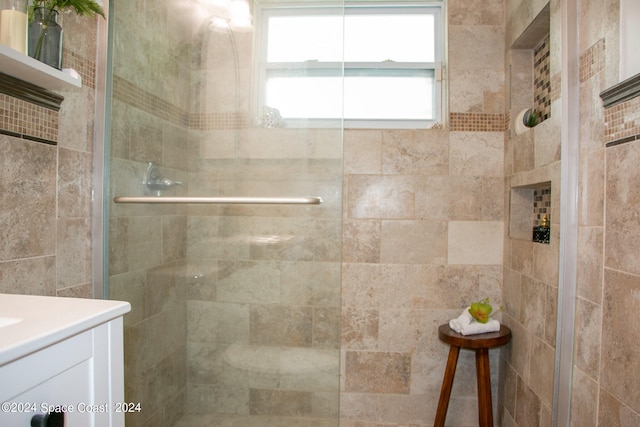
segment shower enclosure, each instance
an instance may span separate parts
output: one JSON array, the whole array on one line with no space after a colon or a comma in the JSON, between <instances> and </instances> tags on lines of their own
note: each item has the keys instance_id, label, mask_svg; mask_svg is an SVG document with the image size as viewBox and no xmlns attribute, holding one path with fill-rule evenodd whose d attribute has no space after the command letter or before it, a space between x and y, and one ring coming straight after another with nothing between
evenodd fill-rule
<instances>
[{"instance_id":1,"label":"shower enclosure","mask_svg":"<svg viewBox=\"0 0 640 427\"><path fill-rule=\"evenodd\" d=\"M107 207L105 291L109 298L131 301L133 311L125 317L125 401L140 403L139 409L126 415L127 426L338 426L340 316L342 161L342 126L305 127L305 119L286 127L276 113L257 101L260 24L258 19L260 4L249 5L254 20L237 21L233 14L240 0L109 0L109 36L106 180Z\"/></svg>"}]
</instances>

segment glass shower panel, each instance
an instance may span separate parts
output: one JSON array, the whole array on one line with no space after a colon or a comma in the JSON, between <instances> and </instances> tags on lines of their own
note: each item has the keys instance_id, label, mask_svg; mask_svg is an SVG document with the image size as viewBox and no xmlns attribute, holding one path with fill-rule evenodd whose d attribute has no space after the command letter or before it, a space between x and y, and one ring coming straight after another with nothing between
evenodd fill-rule
<instances>
[{"instance_id":1,"label":"glass shower panel","mask_svg":"<svg viewBox=\"0 0 640 427\"><path fill-rule=\"evenodd\" d=\"M132 302L132 311L125 319L125 400L141 403L141 411L127 414L127 426L322 426L338 426L342 199L342 128L276 127L262 116L264 110L252 102L255 76L253 64L259 31L231 31L226 2L140 1L110 0L110 72L111 87L109 180L111 197L133 196L150 197L145 203L110 203L108 239L108 296ZM226 204L154 203L165 197L322 197L322 204ZM254 25L259 7L251 5ZM341 92L335 102L341 103Z\"/></svg>"}]
</instances>

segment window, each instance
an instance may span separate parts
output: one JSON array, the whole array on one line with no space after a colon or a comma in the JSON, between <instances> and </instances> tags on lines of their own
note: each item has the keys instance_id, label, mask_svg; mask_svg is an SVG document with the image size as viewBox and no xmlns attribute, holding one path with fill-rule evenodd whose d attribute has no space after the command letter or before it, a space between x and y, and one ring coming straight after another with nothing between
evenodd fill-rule
<instances>
[{"instance_id":1,"label":"window","mask_svg":"<svg viewBox=\"0 0 640 427\"><path fill-rule=\"evenodd\" d=\"M293 7L264 7L261 12L261 51L258 105L278 109L289 126L331 126L344 119L346 127L427 127L431 123L441 121L441 83L439 78L442 58L441 10L439 4L403 6L349 6L345 8L297 6Z\"/></svg>"}]
</instances>

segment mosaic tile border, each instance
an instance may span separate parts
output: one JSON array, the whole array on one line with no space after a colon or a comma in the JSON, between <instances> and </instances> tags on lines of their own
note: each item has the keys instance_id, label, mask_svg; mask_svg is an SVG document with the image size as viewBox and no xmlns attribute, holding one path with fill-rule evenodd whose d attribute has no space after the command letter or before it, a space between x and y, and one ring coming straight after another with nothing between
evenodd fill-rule
<instances>
[{"instance_id":1,"label":"mosaic tile border","mask_svg":"<svg viewBox=\"0 0 640 427\"><path fill-rule=\"evenodd\" d=\"M148 92L138 87L133 83L119 76L114 76L114 97L120 101L154 115L193 130L228 130L248 128L250 124L248 115L244 113L188 113ZM509 128L510 114L468 113L450 113L450 130L455 131L504 132Z\"/></svg>"},{"instance_id":2,"label":"mosaic tile border","mask_svg":"<svg viewBox=\"0 0 640 427\"><path fill-rule=\"evenodd\" d=\"M623 143L635 141L640 139L640 96L628 100L606 109L604 114L605 128L605 142L607 147L618 145Z\"/></svg>"},{"instance_id":3,"label":"mosaic tile border","mask_svg":"<svg viewBox=\"0 0 640 427\"><path fill-rule=\"evenodd\" d=\"M604 108L604 122L605 126L604 135L605 146L610 147L640 140L640 73L607 89L600 94ZM582 83L605 69L605 45L604 40L600 40L581 56L580 75Z\"/></svg>"},{"instance_id":4,"label":"mosaic tile border","mask_svg":"<svg viewBox=\"0 0 640 427\"><path fill-rule=\"evenodd\" d=\"M49 92L38 88L37 93L39 99L32 99L16 93L0 93L0 133L11 136L52 145L57 145L59 133L59 106L64 98L54 92ZM95 62L63 48L63 68L74 68L82 77L83 86L95 90L95 76L96 66ZM52 102L42 102L40 99L52 99ZM43 98L44 94L49 97Z\"/></svg>"},{"instance_id":5,"label":"mosaic tile border","mask_svg":"<svg viewBox=\"0 0 640 427\"><path fill-rule=\"evenodd\" d=\"M449 129L452 131L489 132L504 132L508 129L510 120L510 114L469 113L450 113Z\"/></svg>"},{"instance_id":6,"label":"mosaic tile border","mask_svg":"<svg viewBox=\"0 0 640 427\"><path fill-rule=\"evenodd\" d=\"M551 114L551 87L550 62L550 38L548 35L534 50L534 101L533 110L540 115L540 122L549 118Z\"/></svg>"},{"instance_id":7,"label":"mosaic tile border","mask_svg":"<svg viewBox=\"0 0 640 427\"><path fill-rule=\"evenodd\" d=\"M0 133L16 137L44 143L52 145L57 145L58 133L58 112L5 94L0 94Z\"/></svg>"},{"instance_id":8,"label":"mosaic tile border","mask_svg":"<svg viewBox=\"0 0 640 427\"><path fill-rule=\"evenodd\" d=\"M534 226L539 226L543 215L546 215L549 222L551 221L550 215L551 209L551 185L546 186L534 189L533 212L533 216Z\"/></svg>"},{"instance_id":9,"label":"mosaic tile border","mask_svg":"<svg viewBox=\"0 0 640 427\"><path fill-rule=\"evenodd\" d=\"M605 63L605 43L604 39L601 39L583 53L580 58L580 83L584 82L601 72L604 71Z\"/></svg>"}]
</instances>

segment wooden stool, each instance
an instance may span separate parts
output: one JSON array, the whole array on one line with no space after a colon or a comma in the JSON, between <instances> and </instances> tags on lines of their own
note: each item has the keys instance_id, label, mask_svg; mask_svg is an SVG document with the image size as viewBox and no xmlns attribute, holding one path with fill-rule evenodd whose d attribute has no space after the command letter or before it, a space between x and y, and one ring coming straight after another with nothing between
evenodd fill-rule
<instances>
[{"instance_id":1,"label":"wooden stool","mask_svg":"<svg viewBox=\"0 0 640 427\"><path fill-rule=\"evenodd\" d=\"M457 333L450 328L448 324L439 326L438 333L439 339L450 346L449 353L435 419L434 427L440 427L444 426L460 348L475 350L478 395L479 427L493 427L490 369L488 350L509 343L511 336L511 330L507 327L501 324L500 331L466 336Z\"/></svg>"}]
</instances>

